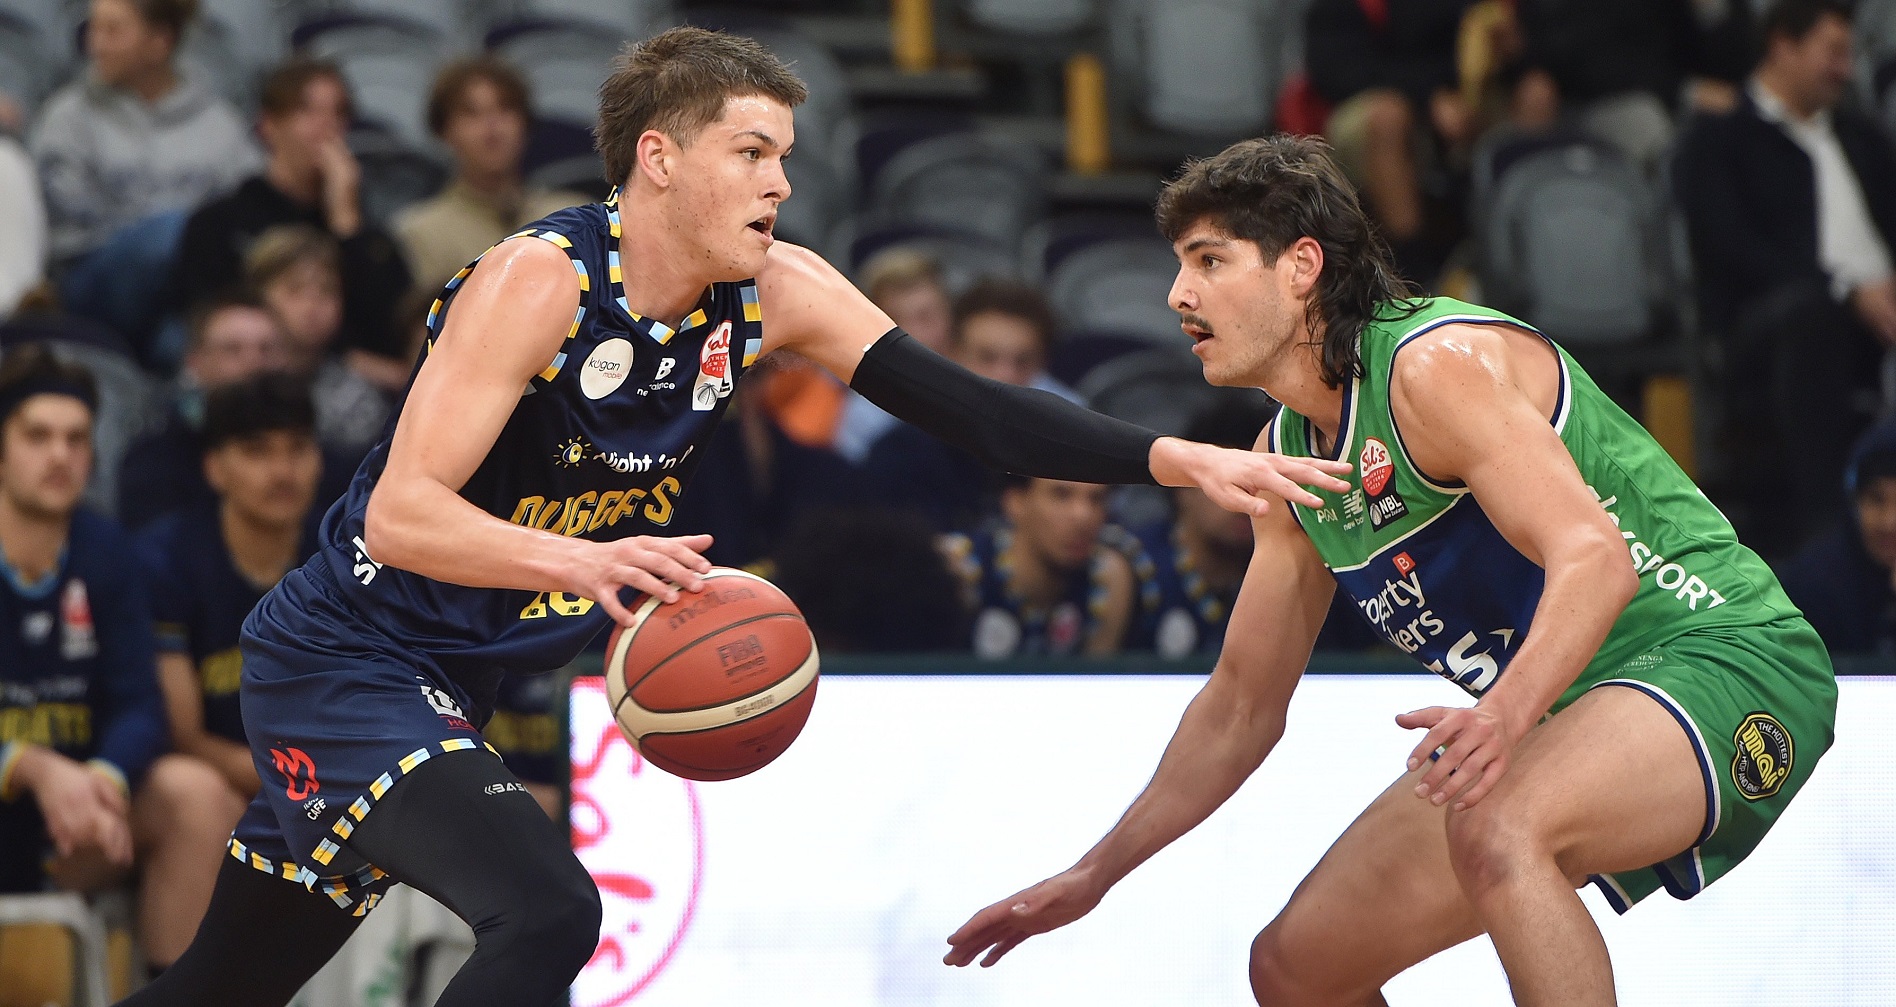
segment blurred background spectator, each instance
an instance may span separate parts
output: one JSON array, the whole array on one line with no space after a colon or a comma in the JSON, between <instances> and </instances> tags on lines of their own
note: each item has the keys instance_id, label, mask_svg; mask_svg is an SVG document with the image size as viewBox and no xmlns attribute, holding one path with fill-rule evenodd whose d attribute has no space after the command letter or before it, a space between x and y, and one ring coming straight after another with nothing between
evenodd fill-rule
<instances>
[{"instance_id":1,"label":"blurred background spectator","mask_svg":"<svg viewBox=\"0 0 1896 1007\"><path fill-rule=\"evenodd\" d=\"M1001 496L1002 520L972 533L947 533L942 546L954 570L961 576L968 606L974 613L972 648L976 657L989 660L1020 656L1109 656L1120 652L1128 640L1138 599L1132 563L1119 545L1127 539L1122 531L1107 537L1107 487L1088 484L1007 476Z\"/></svg>"},{"instance_id":2,"label":"blurred background spectator","mask_svg":"<svg viewBox=\"0 0 1896 1007\"><path fill-rule=\"evenodd\" d=\"M1817 630L1833 655L1896 654L1896 421L1886 420L1868 430L1854 447L1843 479L1847 503L1846 517L1777 570L1786 592Z\"/></svg>"},{"instance_id":3,"label":"blurred background spectator","mask_svg":"<svg viewBox=\"0 0 1896 1007\"><path fill-rule=\"evenodd\" d=\"M930 525L917 515L876 508L848 507L806 513L778 545L765 573L793 599L805 616L819 648L826 653L877 653L950 652L967 649L969 622L960 581L950 569Z\"/></svg>"},{"instance_id":4,"label":"blurred background spectator","mask_svg":"<svg viewBox=\"0 0 1896 1007\"><path fill-rule=\"evenodd\" d=\"M892 321L930 349L941 354L949 353L952 328L952 305L937 262L919 250L897 247L876 254L863 265L860 280L864 293L890 316ZM844 400L833 445L835 450L853 464L863 464L873 443L900 421L852 391Z\"/></svg>"},{"instance_id":5,"label":"blurred background spectator","mask_svg":"<svg viewBox=\"0 0 1896 1007\"><path fill-rule=\"evenodd\" d=\"M407 378L405 335L394 332L396 306L410 285L410 273L394 240L363 214L360 196L361 167L346 142L351 116L351 96L342 74L330 63L296 57L273 71L261 87L259 129L269 156L264 172L244 180L234 192L199 207L186 224L172 281L176 303L187 306L242 281L252 245L274 226L298 224L327 233L334 239L343 315L336 328L349 338L341 347L354 369L383 388L398 388Z\"/></svg>"},{"instance_id":6,"label":"blurred background spectator","mask_svg":"<svg viewBox=\"0 0 1896 1007\"><path fill-rule=\"evenodd\" d=\"M162 515L186 505L209 505L215 498L204 474L202 431L206 395L214 389L250 379L264 371L282 369L286 357L285 337L275 315L249 294L229 293L200 302L191 316L182 366L173 384L168 408L158 427L137 440L125 454L118 483L117 516L126 527L135 530Z\"/></svg>"},{"instance_id":7,"label":"blurred background spectator","mask_svg":"<svg viewBox=\"0 0 1896 1007\"><path fill-rule=\"evenodd\" d=\"M1781 554L1833 520L1839 510L1831 488L1852 440L1879 407L1878 363L1886 346L1896 345L1896 289L1889 252L1896 237L1896 157L1878 126L1844 102L1853 71L1850 8L1837 0L1779 0L1764 17L1765 54L1733 113L1702 119L1682 141L1676 189L1685 213L1699 270L1699 303L1706 328L1724 347L1722 423L1728 450L1744 455L1733 514L1743 536L1769 554Z\"/></svg>"},{"instance_id":8,"label":"blurred background spectator","mask_svg":"<svg viewBox=\"0 0 1896 1007\"><path fill-rule=\"evenodd\" d=\"M93 0L84 26L87 72L52 96L41 110L30 143L46 194L52 259L60 272L60 297L68 309L106 323L132 341L146 361L158 358L146 342L155 332L166 281L187 213L198 204L231 188L262 165L248 127L234 107L176 64L179 45L198 8L197 0Z\"/></svg>"},{"instance_id":9,"label":"blurred background spectator","mask_svg":"<svg viewBox=\"0 0 1896 1007\"><path fill-rule=\"evenodd\" d=\"M492 245L531 222L560 209L588 201L584 195L527 185L521 172L533 107L527 83L515 69L493 56L457 60L442 69L427 100L428 127L454 156L454 175L441 193L404 211L395 226L416 283L434 292Z\"/></svg>"},{"instance_id":10,"label":"blurred background spectator","mask_svg":"<svg viewBox=\"0 0 1896 1007\"><path fill-rule=\"evenodd\" d=\"M5 134L6 127L0 122L0 321L11 316L24 296L43 282L47 257L47 221L36 169L26 149L14 138ZM5 96L0 94L0 105L6 102Z\"/></svg>"}]
</instances>

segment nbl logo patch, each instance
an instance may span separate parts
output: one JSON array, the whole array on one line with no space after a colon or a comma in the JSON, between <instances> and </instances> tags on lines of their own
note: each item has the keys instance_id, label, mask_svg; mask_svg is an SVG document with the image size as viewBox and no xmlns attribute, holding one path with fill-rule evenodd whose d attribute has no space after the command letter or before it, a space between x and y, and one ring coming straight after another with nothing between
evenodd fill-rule
<instances>
[{"instance_id":1,"label":"nbl logo patch","mask_svg":"<svg viewBox=\"0 0 1896 1007\"><path fill-rule=\"evenodd\" d=\"M1359 454L1358 465L1363 490L1369 497L1367 509L1372 530L1378 530L1408 515L1406 504L1393 485L1394 470L1393 461L1388 447L1377 438L1368 437Z\"/></svg>"},{"instance_id":2,"label":"nbl logo patch","mask_svg":"<svg viewBox=\"0 0 1896 1007\"><path fill-rule=\"evenodd\" d=\"M1789 777L1794 763L1794 743L1787 729L1771 715L1760 711L1748 715L1734 733L1735 752L1731 768L1731 777L1744 799L1755 801L1776 795Z\"/></svg>"}]
</instances>

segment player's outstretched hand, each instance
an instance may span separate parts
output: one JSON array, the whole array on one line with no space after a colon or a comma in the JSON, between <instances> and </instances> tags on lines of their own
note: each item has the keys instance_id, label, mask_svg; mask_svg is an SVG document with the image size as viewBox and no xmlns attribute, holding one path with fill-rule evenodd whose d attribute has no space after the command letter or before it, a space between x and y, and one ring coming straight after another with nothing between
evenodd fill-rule
<instances>
[{"instance_id":1,"label":"player's outstretched hand","mask_svg":"<svg viewBox=\"0 0 1896 1007\"><path fill-rule=\"evenodd\" d=\"M990 967L1029 936L1047 932L1077 920L1095 907L1105 892L1085 874L1070 870L982 910L947 939L953 949L942 959L945 965L964 967L986 952L980 963L982 967Z\"/></svg>"},{"instance_id":2,"label":"player's outstretched hand","mask_svg":"<svg viewBox=\"0 0 1896 1007\"><path fill-rule=\"evenodd\" d=\"M1405 729L1427 729L1427 734L1412 752L1407 763L1410 772L1418 771L1431 757L1435 761L1415 787L1415 795L1438 806L1454 800L1453 811L1469 809L1494 789L1505 772L1521 734L1498 709L1479 705L1469 708L1432 707L1396 716L1397 723Z\"/></svg>"},{"instance_id":3,"label":"player's outstretched hand","mask_svg":"<svg viewBox=\"0 0 1896 1007\"><path fill-rule=\"evenodd\" d=\"M582 569L576 569L568 592L597 601L621 626L632 623L631 611L619 600L619 589L626 586L669 603L677 601L680 588L694 593L703 589L703 575L712 569L712 564L700 554L712 544L712 536L703 534L677 537L638 536L594 545Z\"/></svg>"},{"instance_id":4,"label":"player's outstretched hand","mask_svg":"<svg viewBox=\"0 0 1896 1007\"><path fill-rule=\"evenodd\" d=\"M1161 438L1152 448L1152 470L1156 479L1165 486L1197 486L1215 503L1229 511L1262 517L1270 505L1260 494L1266 493L1310 507L1321 507L1322 499L1303 487L1315 487L1337 493L1347 492L1349 484L1337 477L1353 470L1350 462L1292 457L1269 452L1222 448L1173 438Z\"/></svg>"}]
</instances>

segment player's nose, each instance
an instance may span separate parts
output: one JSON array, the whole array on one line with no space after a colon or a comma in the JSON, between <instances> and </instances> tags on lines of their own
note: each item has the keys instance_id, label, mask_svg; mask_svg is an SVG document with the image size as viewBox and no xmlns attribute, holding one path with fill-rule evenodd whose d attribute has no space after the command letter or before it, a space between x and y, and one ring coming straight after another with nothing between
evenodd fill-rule
<instances>
[{"instance_id":1,"label":"player's nose","mask_svg":"<svg viewBox=\"0 0 1896 1007\"><path fill-rule=\"evenodd\" d=\"M1184 269L1181 267L1168 293L1168 303L1176 310L1182 313L1194 311L1197 305L1195 294L1188 286Z\"/></svg>"}]
</instances>

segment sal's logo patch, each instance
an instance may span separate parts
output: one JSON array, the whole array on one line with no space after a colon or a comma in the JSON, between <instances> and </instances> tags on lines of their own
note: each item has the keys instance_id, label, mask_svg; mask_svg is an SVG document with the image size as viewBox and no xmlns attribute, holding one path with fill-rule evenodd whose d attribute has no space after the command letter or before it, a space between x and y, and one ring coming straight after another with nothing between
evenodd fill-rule
<instances>
[{"instance_id":1,"label":"sal's logo patch","mask_svg":"<svg viewBox=\"0 0 1896 1007\"><path fill-rule=\"evenodd\" d=\"M624 338L613 338L600 342L586 359L580 374L580 388L586 398L596 400L604 397L622 385L630 373L633 356L633 344Z\"/></svg>"},{"instance_id":2,"label":"sal's logo patch","mask_svg":"<svg viewBox=\"0 0 1896 1007\"><path fill-rule=\"evenodd\" d=\"M727 320L721 323L706 339L702 347L699 372L693 389L691 408L695 411L709 411L732 392L733 384L730 365L731 322Z\"/></svg>"},{"instance_id":3,"label":"sal's logo patch","mask_svg":"<svg viewBox=\"0 0 1896 1007\"><path fill-rule=\"evenodd\" d=\"M1730 774L1745 800L1760 800L1777 794L1790 775L1794 760L1794 743L1787 729L1771 715L1761 711L1748 714L1734 734L1735 753Z\"/></svg>"},{"instance_id":4,"label":"sal's logo patch","mask_svg":"<svg viewBox=\"0 0 1896 1007\"><path fill-rule=\"evenodd\" d=\"M66 585L60 604L60 620L62 629L61 648L61 659L72 661L88 659L96 655L99 649L87 590L83 581L75 578Z\"/></svg>"},{"instance_id":5,"label":"sal's logo patch","mask_svg":"<svg viewBox=\"0 0 1896 1007\"><path fill-rule=\"evenodd\" d=\"M282 749L272 748L271 753L275 769L286 778L285 794L292 801L301 802L309 799L320 789L313 760L301 748L287 747Z\"/></svg>"},{"instance_id":6,"label":"sal's logo patch","mask_svg":"<svg viewBox=\"0 0 1896 1007\"><path fill-rule=\"evenodd\" d=\"M1357 459L1363 490L1369 497L1367 509L1372 530L1378 530L1407 515L1406 504L1392 484L1394 472L1393 460L1387 446L1377 438L1368 437Z\"/></svg>"}]
</instances>

